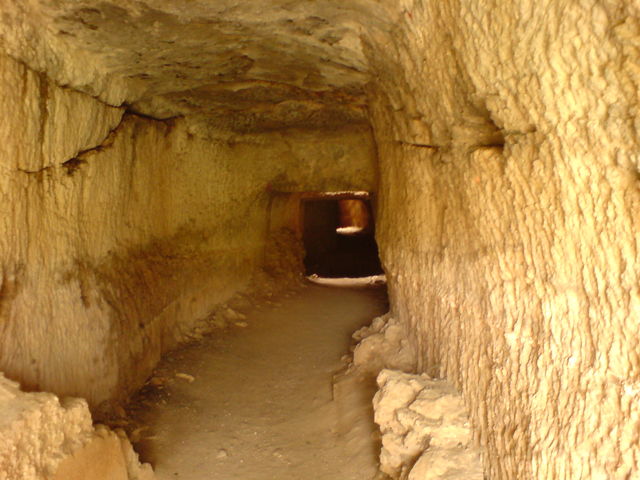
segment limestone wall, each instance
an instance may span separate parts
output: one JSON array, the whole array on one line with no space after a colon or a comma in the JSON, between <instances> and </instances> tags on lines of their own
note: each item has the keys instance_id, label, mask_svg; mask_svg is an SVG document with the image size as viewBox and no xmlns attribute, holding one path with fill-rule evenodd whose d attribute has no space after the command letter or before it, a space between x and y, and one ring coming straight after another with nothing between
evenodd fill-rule
<instances>
[{"instance_id":1,"label":"limestone wall","mask_svg":"<svg viewBox=\"0 0 640 480\"><path fill-rule=\"evenodd\" d=\"M117 434L103 426L94 428L87 404L84 400L67 398L61 400L49 393L25 393L19 390L19 385L8 380L0 373L0 404L3 414L0 420L0 480L66 480L81 479L104 480L151 480L155 478L150 465L140 463L124 433Z\"/></svg>"},{"instance_id":2,"label":"limestone wall","mask_svg":"<svg viewBox=\"0 0 640 480\"><path fill-rule=\"evenodd\" d=\"M402 320L407 335L420 353L420 369L448 377L462 390L485 450L491 479L628 479L640 474L638 431L640 424L640 304L638 267L640 190L638 155L639 10L633 2L491 1L425 1L401 1L402 16L391 33L370 31L366 46L377 80L369 94L381 165L381 181L377 232L383 261L389 277L394 315Z\"/></svg>"},{"instance_id":3,"label":"limestone wall","mask_svg":"<svg viewBox=\"0 0 640 480\"><path fill-rule=\"evenodd\" d=\"M639 472L640 385L638 260L640 191L638 125L640 10L637 1L615 0L400 0L393 2L289 2L264 16L264 2L244 2L239 10L207 8L175 13L175 2L153 2L168 15L102 2L99 9L43 0L29 5L7 2L0 38L8 52L57 79L118 105L125 99L150 115L196 112L200 124L178 118L161 122L128 113L58 86L13 60L0 59L0 104L5 115L0 128L0 367L27 387L87 397L95 405L140 382L163 351L198 317L243 285L264 261L270 203L283 191L376 190L374 150L366 126L344 127L364 120L361 88L368 79L369 113L374 126L381 181L376 203L377 233L390 284L394 321L419 352L419 369L448 377L465 395L493 479L627 479ZM331 131L283 130L285 125L303 126L310 121ZM243 127L244 135L210 129L212 120L221 128ZM172 37L161 50L166 59L156 58L158 40ZM326 35L334 20L341 28Z\"/></svg>"},{"instance_id":4,"label":"limestone wall","mask_svg":"<svg viewBox=\"0 0 640 480\"><path fill-rule=\"evenodd\" d=\"M4 56L0 61L0 101L4 114L0 136L0 371L28 388L87 398L92 407L120 396L141 384L159 358L197 320L244 285L264 260L271 192L376 188L370 130L361 127L335 132L280 131L244 135L208 130L180 118L162 122L139 116L103 104L83 94L55 86L47 78Z\"/></svg>"}]
</instances>

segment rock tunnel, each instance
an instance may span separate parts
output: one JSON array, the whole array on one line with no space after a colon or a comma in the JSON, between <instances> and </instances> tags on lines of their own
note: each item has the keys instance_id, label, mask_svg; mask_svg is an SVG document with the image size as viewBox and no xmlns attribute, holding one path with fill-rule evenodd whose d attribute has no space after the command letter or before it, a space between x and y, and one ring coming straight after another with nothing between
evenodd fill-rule
<instances>
[{"instance_id":1,"label":"rock tunnel","mask_svg":"<svg viewBox=\"0 0 640 480\"><path fill-rule=\"evenodd\" d=\"M386 275L393 331L404 350L375 354L377 371L390 368L447 383L464 404L484 473L478 479L619 480L640 478L639 125L640 3L620 0L498 2L491 0L314 1L278 0L35 0L0 4L0 156L0 409L0 480L57 478L78 449L128 465L120 477L97 473L77 478L153 478L149 467L139 466L126 439L92 423L141 389L162 357L183 342L211 312L257 282L275 286L302 276L302 205L326 192L365 192L368 196L381 265ZM457 477L390 469L386 475L417 480ZM127 458L116 459L119 441Z\"/></svg>"}]
</instances>

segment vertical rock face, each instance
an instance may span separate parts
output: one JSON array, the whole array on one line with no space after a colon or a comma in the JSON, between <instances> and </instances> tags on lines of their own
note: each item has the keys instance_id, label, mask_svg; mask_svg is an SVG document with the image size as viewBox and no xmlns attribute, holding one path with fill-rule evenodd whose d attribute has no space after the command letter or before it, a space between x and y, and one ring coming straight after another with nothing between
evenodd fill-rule
<instances>
[{"instance_id":1,"label":"vertical rock face","mask_svg":"<svg viewBox=\"0 0 640 480\"><path fill-rule=\"evenodd\" d=\"M635 478L640 470L637 432L640 424L640 390L638 258L640 191L637 130L638 86L638 10L626 2L559 2L403 2L404 14L390 37L370 38L370 58L379 81L372 86L371 104L381 166L378 233L382 256L390 281L394 316L402 320L406 334L418 351L421 371L438 367L441 373L461 388L487 451L486 462L492 479L614 479Z\"/></svg>"},{"instance_id":2,"label":"vertical rock face","mask_svg":"<svg viewBox=\"0 0 640 480\"><path fill-rule=\"evenodd\" d=\"M338 132L288 131L248 134L195 129L186 120L156 121L105 105L81 93L63 89L11 59L1 57L0 102L6 116L0 132L2 171L0 178L0 370L28 388L87 398L92 406L121 396L144 380L162 353L198 320L243 285L262 264L268 233L268 213L272 191L375 189L372 142L368 128L359 126Z\"/></svg>"}]
</instances>

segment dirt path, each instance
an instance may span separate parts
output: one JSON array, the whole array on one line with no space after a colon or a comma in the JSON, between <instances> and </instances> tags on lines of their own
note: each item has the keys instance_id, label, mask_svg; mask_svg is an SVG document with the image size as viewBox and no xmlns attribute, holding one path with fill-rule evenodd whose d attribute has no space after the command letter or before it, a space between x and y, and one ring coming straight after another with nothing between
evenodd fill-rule
<instances>
[{"instance_id":1,"label":"dirt path","mask_svg":"<svg viewBox=\"0 0 640 480\"><path fill-rule=\"evenodd\" d=\"M159 371L161 376L169 379L163 394L144 412L142 421L150 427L144 434L151 437L140 444L145 459L153 463L159 479L203 480L369 480L376 473L378 447L372 423L371 387L350 379L348 389L342 385L335 400L331 377L344 365L340 358L348 352L352 332L386 311L386 293L384 288L338 288L310 285L294 295L247 312L246 327L234 327L167 357Z\"/></svg>"}]
</instances>

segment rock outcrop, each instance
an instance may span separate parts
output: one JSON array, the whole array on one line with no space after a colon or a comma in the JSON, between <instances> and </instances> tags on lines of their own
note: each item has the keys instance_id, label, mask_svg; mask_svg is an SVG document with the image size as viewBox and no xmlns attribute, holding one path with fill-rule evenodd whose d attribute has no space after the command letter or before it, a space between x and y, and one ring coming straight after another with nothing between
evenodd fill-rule
<instances>
[{"instance_id":1,"label":"rock outcrop","mask_svg":"<svg viewBox=\"0 0 640 480\"><path fill-rule=\"evenodd\" d=\"M102 480L153 480L155 476L149 464L140 464L126 436L117 434L103 426L94 428L86 401L79 399L59 399L50 393L23 393L17 384L8 380L0 374L0 409L2 413L0 420L0 480L79 480L83 479Z\"/></svg>"},{"instance_id":2,"label":"rock outcrop","mask_svg":"<svg viewBox=\"0 0 640 480\"><path fill-rule=\"evenodd\" d=\"M379 426L382 434L382 450L380 456L380 470L394 479L425 480L485 480L479 449L474 445L472 432L466 408L460 395L453 386L442 380L433 379L426 375L413 375L391 370L382 370L377 379L379 390L374 399L375 421Z\"/></svg>"}]
</instances>

